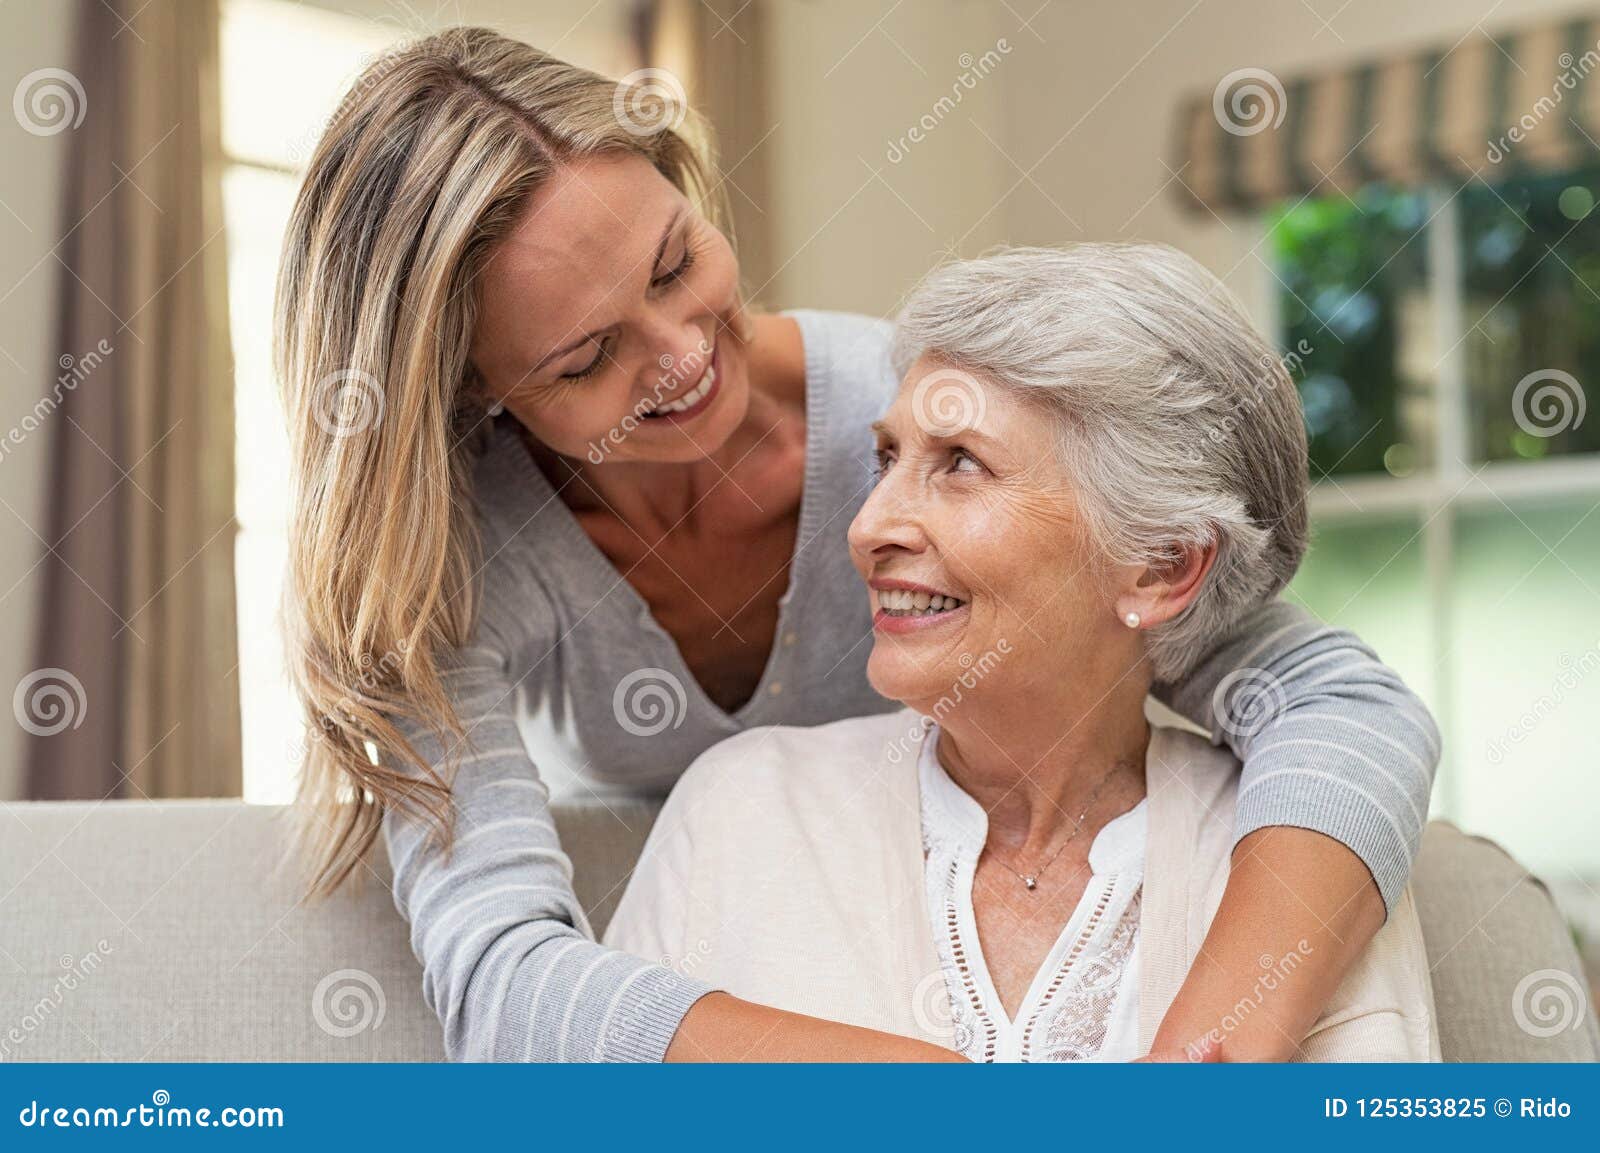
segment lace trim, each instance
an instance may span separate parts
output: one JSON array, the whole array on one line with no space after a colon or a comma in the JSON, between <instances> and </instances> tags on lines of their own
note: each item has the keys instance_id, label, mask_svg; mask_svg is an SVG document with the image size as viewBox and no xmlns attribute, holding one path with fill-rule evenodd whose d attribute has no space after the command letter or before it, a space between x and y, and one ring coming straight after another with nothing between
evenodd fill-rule
<instances>
[{"instance_id":1,"label":"lace trim","mask_svg":"<svg viewBox=\"0 0 1600 1153\"><path fill-rule=\"evenodd\" d=\"M970 1058L972 1046L980 1029L984 1038L981 1060L986 1063L994 1062L998 1045L998 1027L989 1012L969 962L959 925L959 907L955 897L960 859L953 859L946 871L944 910L946 933L945 938L947 975L953 967L959 989L951 991L953 1000L957 991L961 995L953 1012L955 1029L954 1043L957 1050Z\"/></svg>"},{"instance_id":2,"label":"lace trim","mask_svg":"<svg viewBox=\"0 0 1600 1153\"><path fill-rule=\"evenodd\" d=\"M1135 894L1115 927L1105 949L1080 967L1070 964L1063 969L1031 1021L1022 1045L1022 1060L1059 1062L1094 1060L1106 1044L1110 1017L1124 980L1137 936L1141 895ZM1033 1026L1042 1019L1047 1019L1035 1052ZM1072 981L1063 985L1063 978L1070 972Z\"/></svg>"},{"instance_id":3,"label":"lace trim","mask_svg":"<svg viewBox=\"0 0 1600 1153\"><path fill-rule=\"evenodd\" d=\"M1066 957L1062 961L1035 1010L1024 1027L1021 1048L1025 1061L1032 1048L1032 1035L1039 1020L1050 1008L1053 999L1068 977L1072 975L1077 961L1099 928L1115 889L1114 881L1104 887Z\"/></svg>"}]
</instances>

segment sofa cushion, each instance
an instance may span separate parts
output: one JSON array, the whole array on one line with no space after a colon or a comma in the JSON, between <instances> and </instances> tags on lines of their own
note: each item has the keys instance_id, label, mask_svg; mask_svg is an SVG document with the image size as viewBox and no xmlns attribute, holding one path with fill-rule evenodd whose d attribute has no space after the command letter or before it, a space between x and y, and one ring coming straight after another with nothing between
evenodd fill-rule
<instances>
[{"instance_id":1,"label":"sofa cushion","mask_svg":"<svg viewBox=\"0 0 1600 1153\"><path fill-rule=\"evenodd\" d=\"M287 810L232 801L13 802L0 809L0 1060L189 1060L418 1061L442 1058L440 1026L421 997L421 975L388 890L389 868L381 849L339 896L310 904L298 900L296 873L285 858L290 830ZM1431 958L1446 1059L1593 1060L1600 1044L1586 1003L1576 1026L1549 1031L1549 993L1536 994L1528 978L1558 985L1580 973L1575 950L1542 886L1493 845L1436 822L1428 830L1413 884ZM587 800L556 805L556 822L575 869L578 894L597 932L603 933L656 813L652 803ZM1520 989L1528 1005L1513 1008Z\"/></svg>"},{"instance_id":2,"label":"sofa cushion","mask_svg":"<svg viewBox=\"0 0 1600 1153\"><path fill-rule=\"evenodd\" d=\"M1570 932L1542 883L1490 840L1466 835L1450 823L1435 821L1428 825L1411 883L1428 950L1443 1055L1447 1061L1594 1061L1600 1058L1600 1037L1582 965Z\"/></svg>"}]
</instances>

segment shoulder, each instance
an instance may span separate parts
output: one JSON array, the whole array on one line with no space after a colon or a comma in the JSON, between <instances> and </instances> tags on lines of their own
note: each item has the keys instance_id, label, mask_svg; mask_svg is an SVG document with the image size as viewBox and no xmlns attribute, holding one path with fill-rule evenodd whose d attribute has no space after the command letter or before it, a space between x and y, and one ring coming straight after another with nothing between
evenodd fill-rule
<instances>
[{"instance_id":1,"label":"shoulder","mask_svg":"<svg viewBox=\"0 0 1600 1153\"><path fill-rule=\"evenodd\" d=\"M894 326L890 321L858 314L810 310L797 310L785 313L799 325L805 348L808 390L819 389L833 407L855 419L848 421L859 434L860 425L877 418L892 400L899 378L892 364Z\"/></svg>"},{"instance_id":2,"label":"shoulder","mask_svg":"<svg viewBox=\"0 0 1600 1153\"><path fill-rule=\"evenodd\" d=\"M1214 813L1225 808L1230 822L1236 804L1241 762L1229 748L1215 744L1205 735L1185 723L1153 726L1146 757L1147 789L1154 803L1158 796L1166 803L1198 813Z\"/></svg>"},{"instance_id":3,"label":"shoulder","mask_svg":"<svg viewBox=\"0 0 1600 1153\"><path fill-rule=\"evenodd\" d=\"M473 644L508 652L525 643L553 644L561 633L553 589L564 556L571 556L570 528L560 518L570 516L522 444L510 417L501 417L485 434L471 469L473 529L478 553L472 562L477 586L477 626Z\"/></svg>"},{"instance_id":4,"label":"shoulder","mask_svg":"<svg viewBox=\"0 0 1600 1153\"><path fill-rule=\"evenodd\" d=\"M846 719L817 726L766 726L750 729L715 745L699 756L675 785L664 812L675 811L679 820L690 826L721 824L720 818L735 808L759 815L762 829L771 830L775 821L791 825L836 816L842 801L878 783L898 788L915 779L915 749L921 737L920 719L911 709Z\"/></svg>"}]
</instances>

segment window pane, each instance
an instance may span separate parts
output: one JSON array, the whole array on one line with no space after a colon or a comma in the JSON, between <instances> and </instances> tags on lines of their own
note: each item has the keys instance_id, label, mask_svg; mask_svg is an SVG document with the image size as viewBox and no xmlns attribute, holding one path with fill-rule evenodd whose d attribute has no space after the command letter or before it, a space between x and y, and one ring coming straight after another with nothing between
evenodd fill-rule
<instances>
[{"instance_id":1,"label":"window pane","mask_svg":"<svg viewBox=\"0 0 1600 1153\"><path fill-rule=\"evenodd\" d=\"M1460 204L1465 282L1467 376L1472 407L1470 418L1473 452L1478 459L1540 459L1551 455L1600 450L1600 418L1582 419L1582 410L1600 385L1600 214L1592 211L1600 193L1600 170L1585 173L1517 179L1493 188L1475 182L1462 191Z\"/></svg>"},{"instance_id":2,"label":"window pane","mask_svg":"<svg viewBox=\"0 0 1600 1153\"><path fill-rule=\"evenodd\" d=\"M1432 314L1427 290L1426 201L1424 194L1400 192L1376 185L1361 190L1353 199L1338 195L1308 200L1282 210L1269 221L1269 238L1282 287L1280 305L1285 348L1299 384L1307 423L1313 476L1387 471L1402 477L1427 464L1431 454L1430 401L1434 370Z\"/></svg>"},{"instance_id":3,"label":"window pane","mask_svg":"<svg viewBox=\"0 0 1600 1153\"><path fill-rule=\"evenodd\" d=\"M223 7L220 33L223 147L230 158L289 168L303 168L341 96L371 60L400 38L401 30L284 0L229 0Z\"/></svg>"},{"instance_id":4,"label":"window pane","mask_svg":"<svg viewBox=\"0 0 1600 1153\"><path fill-rule=\"evenodd\" d=\"M1600 715L1600 513L1591 499L1537 505L1493 506L1457 513L1454 627L1449 655L1456 683L1452 754L1462 824L1499 841L1525 865L1554 879L1600 872L1600 838L1595 835L1596 756L1595 717Z\"/></svg>"},{"instance_id":5,"label":"window pane","mask_svg":"<svg viewBox=\"0 0 1600 1153\"><path fill-rule=\"evenodd\" d=\"M285 420L271 366L271 314L279 247L298 181L281 174L232 165L224 174L223 189L229 259L229 299L235 367L236 468L235 501L239 531L236 542L236 577L244 789L246 801L282 804L292 799L304 723L286 676L278 616L285 562L289 449Z\"/></svg>"},{"instance_id":6,"label":"window pane","mask_svg":"<svg viewBox=\"0 0 1600 1153\"><path fill-rule=\"evenodd\" d=\"M1412 516L1392 520L1355 523L1316 524L1311 549L1286 595L1329 624L1353 631L1376 650L1420 695L1429 700L1434 692L1434 664L1430 656L1431 634L1426 603L1423 543L1419 522Z\"/></svg>"}]
</instances>

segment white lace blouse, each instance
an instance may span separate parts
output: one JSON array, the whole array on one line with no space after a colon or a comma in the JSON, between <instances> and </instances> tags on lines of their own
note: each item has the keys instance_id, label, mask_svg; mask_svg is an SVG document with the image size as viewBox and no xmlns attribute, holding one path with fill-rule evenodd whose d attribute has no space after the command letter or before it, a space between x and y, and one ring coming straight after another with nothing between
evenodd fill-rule
<instances>
[{"instance_id":1,"label":"white lace blouse","mask_svg":"<svg viewBox=\"0 0 1600 1153\"><path fill-rule=\"evenodd\" d=\"M1106 824L1096 836L1088 855L1092 875L1079 902L1031 984L1014 1020L1007 1015L987 969L976 927L972 894L975 870L987 837L987 814L944 770L937 757L938 729L934 727L922 744L919 769L927 909L951 1004L950 1046L974 1062L1127 1061L1139 1056L1138 968L1140 903L1146 851L1147 806L1145 801Z\"/></svg>"}]
</instances>

